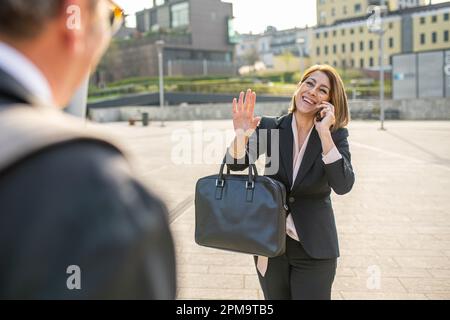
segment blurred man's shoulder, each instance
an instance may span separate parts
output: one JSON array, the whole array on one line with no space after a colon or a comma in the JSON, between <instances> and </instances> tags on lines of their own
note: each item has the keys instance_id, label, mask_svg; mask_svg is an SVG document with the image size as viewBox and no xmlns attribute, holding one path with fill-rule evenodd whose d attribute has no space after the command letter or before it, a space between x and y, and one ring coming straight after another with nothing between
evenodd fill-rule
<instances>
[{"instance_id":1,"label":"blurred man's shoulder","mask_svg":"<svg viewBox=\"0 0 450 320\"><path fill-rule=\"evenodd\" d=\"M119 149L102 141L79 139L50 146L42 149L17 162L3 174L3 178L7 180L16 179L30 185L34 185L36 190L42 188L54 194L54 199L68 199L75 202L82 198L86 202L97 202L96 196L110 198L111 203L124 201L128 195L137 197L141 200L150 200L159 204L159 200L148 192L135 177L126 158Z\"/></svg>"}]
</instances>

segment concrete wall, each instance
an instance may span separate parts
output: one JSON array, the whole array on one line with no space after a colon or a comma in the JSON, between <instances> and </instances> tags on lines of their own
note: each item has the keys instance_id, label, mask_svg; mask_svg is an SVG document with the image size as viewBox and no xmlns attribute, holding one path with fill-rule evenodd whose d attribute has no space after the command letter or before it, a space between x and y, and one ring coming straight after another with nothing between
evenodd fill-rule
<instances>
[{"instance_id":1,"label":"concrete wall","mask_svg":"<svg viewBox=\"0 0 450 320\"><path fill-rule=\"evenodd\" d=\"M148 112L150 120L159 121L163 119L167 121L208 120L227 119L231 119L231 104L207 104L203 105L194 105L174 107L165 107L164 112L158 107L123 107L119 108L89 109L89 115L92 120L98 122L104 122L127 121L132 117L140 118L141 112ZM385 106L385 110L398 110L400 120L450 120L450 99L416 99L412 100L387 100ZM258 103L255 113L259 115L278 116L287 111L289 103L283 102L276 102L272 103ZM361 114L361 112L372 113L374 118L378 116L379 104L375 101L351 101L350 106L351 114Z\"/></svg>"},{"instance_id":2,"label":"concrete wall","mask_svg":"<svg viewBox=\"0 0 450 320\"><path fill-rule=\"evenodd\" d=\"M228 42L228 32L227 19L233 17L233 9L232 4L222 2L218 0L190 0L190 29L192 33L193 47L199 49L222 51L231 53L233 51L233 47Z\"/></svg>"},{"instance_id":3,"label":"concrete wall","mask_svg":"<svg viewBox=\"0 0 450 320\"><path fill-rule=\"evenodd\" d=\"M394 110L399 112L399 120L450 120L450 99L441 98L437 99L431 98L429 99L392 100L387 100L385 103L385 111ZM378 117L379 113L379 103L376 99L372 101L356 101L350 103L350 109L352 114L356 114L360 111L370 111L373 113L373 117Z\"/></svg>"}]
</instances>

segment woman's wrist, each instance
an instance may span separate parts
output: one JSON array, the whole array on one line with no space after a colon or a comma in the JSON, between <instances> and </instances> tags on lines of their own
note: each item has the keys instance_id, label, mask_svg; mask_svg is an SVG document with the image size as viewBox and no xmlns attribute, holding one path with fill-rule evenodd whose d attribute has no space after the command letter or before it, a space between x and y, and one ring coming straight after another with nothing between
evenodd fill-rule
<instances>
[{"instance_id":1,"label":"woman's wrist","mask_svg":"<svg viewBox=\"0 0 450 320\"><path fill-rule=\"evenodd\" d=\"M335 145L333 141L330 129L325 128L323 129L319 129L319 132L318 132L320 140L321 140L322 148L322 153L323 155L327 155Z\"/></svg>"},{"instance_id":2,"label":"woman's wrist","mask_svg":"<svg viewBox=\"0 0 450 320\"><path fill-rule=\"evenodd\" d=\"M240 132L236 131L236 135L229 149L229 153L236 159L240 159L244 156L245 156L247 141L248 143L248 138L241 129Z\"/></svg>"},{"instance_id":3,"label":"woman's wrist","mask_svg":"<svg viewBox=\"0 0 450 320\"><path fill-rule=\"evenodd\" d=\"M249 129L245 131L246 130L240 129L236 129L235 132L236 137L241 138L248 138L252 135L255 130Z\"/></svg>"},{"instance_id":4,"label":"woman's wrist","mask_svg":"<svg viewBox=\"0 0 450 320\"><path fill-rule=\"evenodd\" d=\"M322 140L323 137L325 137L331 136L331 133L330 128L320 128L318 131L319 136Z\"/></svg>"}]
</instances>

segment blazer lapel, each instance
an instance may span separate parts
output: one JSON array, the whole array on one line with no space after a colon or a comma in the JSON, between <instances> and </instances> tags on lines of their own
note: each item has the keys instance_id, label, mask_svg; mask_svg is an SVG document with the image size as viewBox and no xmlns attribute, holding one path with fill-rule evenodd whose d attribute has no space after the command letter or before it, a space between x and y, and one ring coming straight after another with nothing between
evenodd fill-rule
<instances>
[{"instance_id":1,"label":"blazer lapel","mask_svg":"<svg viewBox=\"0 0 450 320\"><path fill-rule=\"evenodd\" d=\"M30 104L35 101L30 92L21 85L17 80L7 73L0 68L0 106L7 106L7 105L20 103L21 104Z\"/></svg>"},{"instance_id":2,"label":"blazer lapel","mask_svg":"<svg viewBox=\"0 0 450 320\"><path fill-rule=\"evenodd\" d=\"M283 121L280 125L280 130L279 134L280 142L279 144L280 148L280 158L289 182L289 186L292 186L293 180L292 182L293 168L293 141L292 124L291 126L293 114L291 113L286 116Z\"/></svg>"},{"instance_id":3,"label":"blazer lapel","mask_svg":"<svg viewBox=\"0 0 450 320\"><path fill-rule=\"evenodd\" d=\"M322 148L321 142L318 134L315 128L313 128L310 137L308 141L303 159L298 173L296 177L293 189L301 183L305 176L312 166L317 157L317 155L321 152ZM292 169L291 174L292 176ZM291 157L292 159L292 154Z\"/></svg>"}]
</instances>

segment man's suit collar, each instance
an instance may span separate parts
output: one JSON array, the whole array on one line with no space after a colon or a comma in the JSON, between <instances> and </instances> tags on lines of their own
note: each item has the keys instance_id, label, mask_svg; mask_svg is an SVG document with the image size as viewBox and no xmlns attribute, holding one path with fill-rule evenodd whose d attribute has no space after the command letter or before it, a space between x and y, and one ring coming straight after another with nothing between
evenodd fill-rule
<instances>
[{"instance_id":1,"label":"man's suit collar","mask_svg":"<svg viewBox=\"0 0 450 320\"><path fill-rule=\"evenodd\" d=\"M0 68L0 105L21 104L32 104L35 100L31 93L14 78L3 70Z\"/></svg>"}]
</instances>

